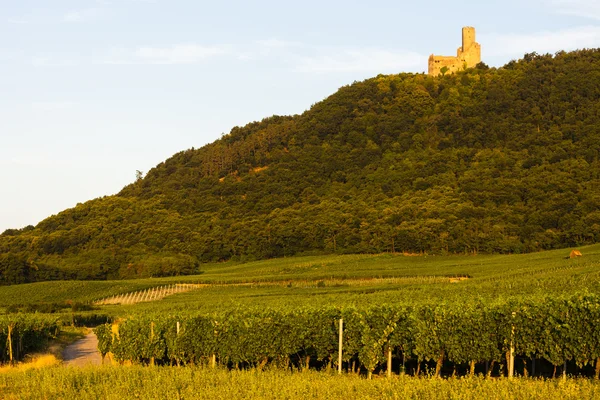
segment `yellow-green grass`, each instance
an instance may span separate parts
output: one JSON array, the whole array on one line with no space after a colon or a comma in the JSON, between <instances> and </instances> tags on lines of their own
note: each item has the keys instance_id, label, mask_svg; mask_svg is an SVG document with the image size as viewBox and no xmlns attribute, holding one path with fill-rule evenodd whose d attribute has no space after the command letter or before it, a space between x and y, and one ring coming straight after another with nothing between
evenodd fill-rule
<instances>
[{"instance_id":1,"label":"yellow-green grass","mask_svg":"<svg viewBox=\"0 0 600 400\"><path fill-rule=\"evenodd\" d=\"M205 283L209 285L201 289L168 297L160 301L129 306L105 306L105 310L116 315L149 310L197 310L210 311L239 306L301 306L319 303L331 305L340 305L389 302L413 303L418 302L463 301L474 299L491 302L512 297L540 297L548 295L567 295L585 291L598 292L600 288L600 244L581 248L584 257L568 260L570 249L519 255L436 256L406 256L399 254L306 256L242 263L216 263L202 265L203 275L118 281L92 281L48 282L0 287L0 308L15 304L73 301L86 302L109 296L177 282ZM450 277L467 276L470 278L456 282Z\"/></svg>"},{"instance_id":2,"label":"yellow-green grass","mask_svg":"<svg viewBox=\"0 0 600 400\"><path fill-rule=\"evenodd\" d=\"M199 290L168 297L161 301L130 306L115 306L107 308L112 313L120 315L143 312L184 312L193 310L205 312L254 307L299 307L319 305L334 305L338 306L392 303L408 304L477 301L489 303L515 298L541 298L545 296L568 295L585 292L598 292L600 288L600 245L582 248L585 257L567 260L568 250L546 252L526 255L422 257L410 257L389 255L367 256L344 256L273 260L241 265L226 265L214 271L207 271L203 278L220 276L222 284L214 284ZM245 280L256 284L226 284L226 275L230 282ZM451 276L470 276L467 280L454 281Z\"/></svg>"},{"instance_id":3,"label":"yellow-green grass","mask_svg":"<svg viewBox=\"0 0 600 400\"><path fill-rule=\"evenodd\" d=\"M312 371L298 372L279 370L258 371L254 370L232 371L202 367L120 367L108 366L82 369L64 368L50 368L23 372L11 371L0 375L0 396L4 399L63 399L67 398L112 399L120 400L128 398L149 399L347 399L569 399L592 399L600 397L600 385L597 381L585 379L548 380L519 378L511 379L460 378L440 379L428 377L416 378L405 376L395 376L390 379L380 377L370 380L354 375L338 375Z\"/></svg>"}]
</instances>

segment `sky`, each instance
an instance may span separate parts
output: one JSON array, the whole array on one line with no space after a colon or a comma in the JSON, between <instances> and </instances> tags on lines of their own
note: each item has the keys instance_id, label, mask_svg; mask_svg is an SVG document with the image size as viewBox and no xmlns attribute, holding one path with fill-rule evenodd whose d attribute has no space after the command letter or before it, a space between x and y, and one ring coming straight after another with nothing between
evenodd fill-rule
<instances>
[{"instance_id":1,"label":"sky","mask_svg":"<svg viewBox=\"0 0 600 400\"><path fill-rule=\"evenodd\" d=\"M107 0L0 0L0 231L34 225L49 216L94 198L115 194L135 179L137 170L145 172L179 151L204 146L236 127L273 115L298 115L336 91L340 87L381 74L426 71L429 54L454 55L461 42L461 26L475 26L484 62L497 68L530 52L554 53L560 50L600 47L600 0L410 1L305 0L301 1Z\"/></svg>"}]
</instances>

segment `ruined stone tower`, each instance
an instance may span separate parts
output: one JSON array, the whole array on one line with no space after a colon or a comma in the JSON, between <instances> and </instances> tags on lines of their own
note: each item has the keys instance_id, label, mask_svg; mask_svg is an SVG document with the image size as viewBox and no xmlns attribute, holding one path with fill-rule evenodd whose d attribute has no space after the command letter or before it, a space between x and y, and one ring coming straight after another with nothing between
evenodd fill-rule
<instances>
[{"instance_id":1,"label":"ruined stone tower","mask_svg":"<svg viewBox=\"0 0 600 400\"><path fill-rule=\"evenodd\" d=\"M457 56L437 56L432 54L429 58L428 73L433 76L437 76L443 73L453 73L460 70L473 67L481 62L481 45L475 41L475 28L471 27L462 27L462 46L457 49Z\"/></svg>"}]
</instances>

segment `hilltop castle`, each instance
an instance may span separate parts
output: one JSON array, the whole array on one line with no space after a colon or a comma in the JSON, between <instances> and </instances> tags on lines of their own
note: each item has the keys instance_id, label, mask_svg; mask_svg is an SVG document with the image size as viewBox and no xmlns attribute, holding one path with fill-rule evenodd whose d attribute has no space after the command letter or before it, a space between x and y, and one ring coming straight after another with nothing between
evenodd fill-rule
<instances>
[{"instance_id":1,"label":"hilltop castle","mask_svg":"<svg viewBox=\"0 0 600 400\"><path fill-rule=\"evenodd\" d=\"M481 45L475 41L475 28L471 27L462 27L462 46L457 49L457 56L437 56L432 54L429 58L429 62L428 75L437 76L442 73L452 73L464 69L476 66L477 64L481 62Z\"/></svg>"}]
</instances>

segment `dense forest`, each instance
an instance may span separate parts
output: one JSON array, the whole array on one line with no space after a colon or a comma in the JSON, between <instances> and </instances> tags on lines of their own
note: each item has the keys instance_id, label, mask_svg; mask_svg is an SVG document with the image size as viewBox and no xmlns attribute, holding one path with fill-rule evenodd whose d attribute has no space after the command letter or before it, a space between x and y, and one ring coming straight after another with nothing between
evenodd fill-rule
<instances>
[{"instance_id":1,"label":"dense forest","mask_svg":"<svg viewBox=\"0 0 600 400\"><path fill-rule=\"evenodd\" d=\"M275 116L234 129L213 144L177 153L113 196L92 200L45 219L34 227L6 230L0 237L0 282L15 283L54 279L108 279L197 273L206 261L261 259L311 253L358 253L403 252L437 254L460 253L520 253L592 243L600 240L600 49L541 55L531 53L500 68L489 68L484 64L453 75L433 77L422 74L383 75L347 86L300 115L288 117Z\"/></svg>"}]
</instances>

